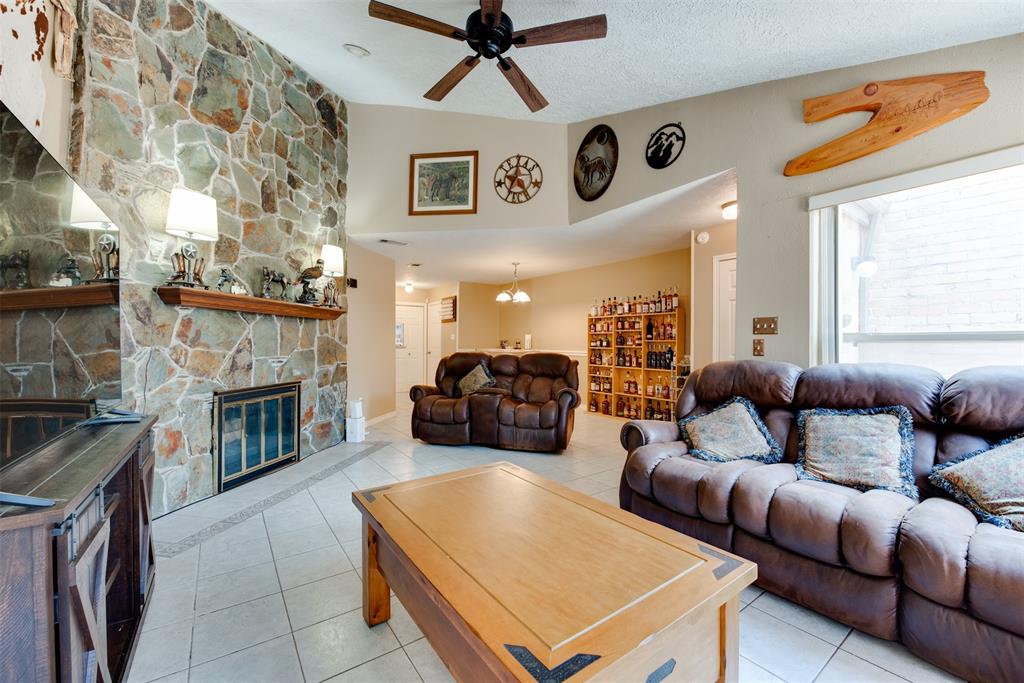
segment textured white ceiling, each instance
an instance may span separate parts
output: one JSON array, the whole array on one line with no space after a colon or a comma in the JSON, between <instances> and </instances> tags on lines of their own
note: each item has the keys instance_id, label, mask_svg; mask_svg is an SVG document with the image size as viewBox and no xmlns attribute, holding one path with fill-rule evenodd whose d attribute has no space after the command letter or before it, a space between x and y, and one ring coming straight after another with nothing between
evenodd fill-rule
<instances>
[{"instance_id":1,"label":"textured white ceiling","mask_svg":"<svg viewBox=\"0 0 1024 683\"><path fill-rule=\"evenodd\" d=\"M536 277L635 258L689 246L689 232L723 224L720 205L737 197L736 173L730 170L662 193L568 226L518 229L489 229L349 235L349 239L395 260L396 283L411 281L419 288L430 288L444 282L463 281L499 284L511 280L512 262L520 261L520 278ZM381 238L407 242L408 246L378 243ZM408 268L409 263L422 263L420 268Z\"/></svg>"},{"instance_id":2,"label":"textured white ceiling","mask_svg":"<svg viewBox=\"0 0 1024 683\"><path fill-rule=\"evenodd\" d=\"M745 85L900 56L1024 31L1024 3L1020 0L678 0L505 0L504 8L517 29L600 13L608 14L608 38L601 40L512 50L513 57L550 102L550 107L531 115L492 63L483 62L439 105L421 97L447 71L470 52L464 43L368 17L366 0L210 0L210 4L287 55L344 98L356 102L407 106L566 123ZM479 4L471 0L388 0L388 3L459 26ZM342 49L345 43L361 44L373 54L360 60Z\"/></svg>"}]
</instances>

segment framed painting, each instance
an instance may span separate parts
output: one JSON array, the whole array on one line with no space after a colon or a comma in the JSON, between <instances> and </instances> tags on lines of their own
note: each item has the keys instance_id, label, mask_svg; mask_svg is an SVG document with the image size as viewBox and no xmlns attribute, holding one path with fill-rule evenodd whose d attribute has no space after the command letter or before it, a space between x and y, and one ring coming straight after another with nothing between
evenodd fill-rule
<instances>
[{"instance_id":1,"label":"framed painting","mask_svg":"<svg viewBox=\"0 0 1024 683\"><path fill-rule=\"evenodd\" d=\"M477 210L477 151L460 151L410 155L409 215L430 215L475 214Z\"/></svg>"}]
</instances>

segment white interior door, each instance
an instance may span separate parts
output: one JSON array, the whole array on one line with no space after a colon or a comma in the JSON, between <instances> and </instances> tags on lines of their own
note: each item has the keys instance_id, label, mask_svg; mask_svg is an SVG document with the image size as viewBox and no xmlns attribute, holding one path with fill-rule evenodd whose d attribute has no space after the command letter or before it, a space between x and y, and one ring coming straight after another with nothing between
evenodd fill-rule
<instances>
[{"instance_id":1,"label":"white interior door","mask_svg":"<svg viewBox=\"0 0 1024 683\"><path fill-rule=\"evenodd\" d=\"M440 300L428 303L427 311L427 346L426 373L428 380L432 381L436 373L437 366L442 356L442 337L441 304Z\"/></svg>"},{"instance_id":2,"label":"white interior door","mask_svg":"<svg viewBox=\"0 0 1024 683\"><path fill-rule=\"evenodd\" d=\"M406 393L412 385L425 384L425 307L421 304L406 304L398 303L395 310L396 330L396 393ZM402 337L402 344L397 343Z\"/></svg>"},{"instance_id":3,"label":"white interior door","mask_svg":"<svg viewBox=\"0 0 1024 683\"><path fill-rule=\"evenodd\" d=\"M736 259L735 254L716 258L715 263L714 342L714 360L735 360L736 290Z\"/></svg>"}]
</instances>

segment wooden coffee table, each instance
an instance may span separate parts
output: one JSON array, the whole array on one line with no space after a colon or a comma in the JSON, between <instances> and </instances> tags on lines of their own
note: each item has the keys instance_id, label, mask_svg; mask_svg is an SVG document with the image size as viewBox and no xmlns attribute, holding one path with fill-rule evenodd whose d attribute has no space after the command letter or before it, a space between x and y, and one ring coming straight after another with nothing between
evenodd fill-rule
<instances>
[{"instance_id":1,"label":"wooden coffee table","mask_svg":"<svg viewBox=\"0 0 1024 683\"><path fill-rule=\"evenodd\" d=\"M757 565L555 483L515 465L500 463L355 492L352 499L364 516L363 575L363 614L369 626L389 619L391 588L456 678L462 681L641 681L733 681L737 680L739 592L756 579Z\"/></svg>"}]
</instances>

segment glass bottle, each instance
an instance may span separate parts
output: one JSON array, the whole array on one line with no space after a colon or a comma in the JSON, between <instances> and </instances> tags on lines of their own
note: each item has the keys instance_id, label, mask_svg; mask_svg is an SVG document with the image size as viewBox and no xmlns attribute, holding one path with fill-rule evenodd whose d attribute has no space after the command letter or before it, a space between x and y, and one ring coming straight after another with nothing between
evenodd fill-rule
<instances>
[{"instance_id":1,"label":"glass bottle","mask_svg":"<svg viewBox=\"0 0 1024 683\"><path fill-rule=\"evenodd\" d=\"M654 394L654 381L652 377L649 377L646 389L646 395L651 398Z\"/></svg>"},{"instance_id":2,"label":"glass bottle","mask_svg":"<svg viewBox=\"0 0 1024 683\"><path fill-rule=\"evenodd\" d=\"M590 401L589 410L591 412L598 412L598 404L596 396L592 396Z\"/></svg>"},{"instance_id":3,"label":"glass bottle","mask_svg":"<svg viewBox=\"0 0 1024 683\"><path fill-rule=\"evenodd\" d=\"M616 415L619 417L623 417L625 408L624 401L621 397L619 397L616 404Z\"/></svg>"}]
</instances>

